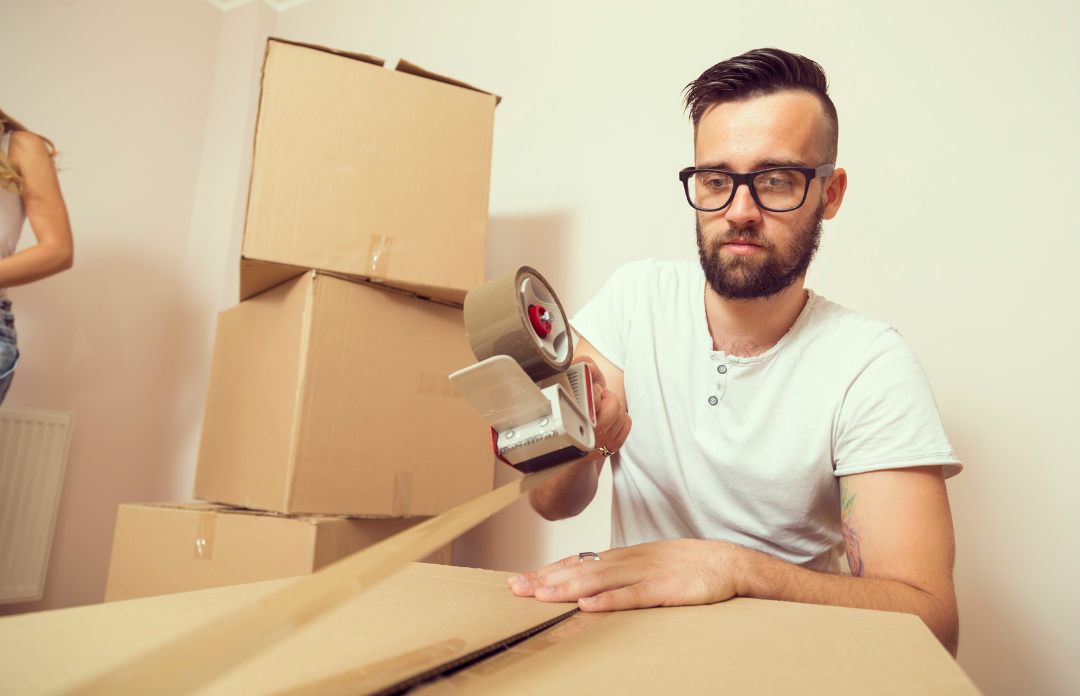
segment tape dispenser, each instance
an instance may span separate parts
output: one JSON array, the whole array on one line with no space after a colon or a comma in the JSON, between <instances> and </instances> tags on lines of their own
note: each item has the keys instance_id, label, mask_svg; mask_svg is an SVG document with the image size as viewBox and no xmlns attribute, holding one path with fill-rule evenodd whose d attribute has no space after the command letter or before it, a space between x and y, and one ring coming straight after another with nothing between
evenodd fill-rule
<instances>
[{"instance_id":1,"label":"tape dispenser","mask_svg":"<svg viewBox=\"0 0 1080 696\"><path fill-rule=\"evenodd\" d=\"M450 381L490 424L493 451L500 460L527 474L582 457L595 447L594 433L595 419L591 370L585 362L572 366L573 348L569 323L554 291L540 273L529 267L522 268L494 279L468 292L464 302L464 316L467 334L478 363L450 375Z\"/></svg>"}]
</instances>

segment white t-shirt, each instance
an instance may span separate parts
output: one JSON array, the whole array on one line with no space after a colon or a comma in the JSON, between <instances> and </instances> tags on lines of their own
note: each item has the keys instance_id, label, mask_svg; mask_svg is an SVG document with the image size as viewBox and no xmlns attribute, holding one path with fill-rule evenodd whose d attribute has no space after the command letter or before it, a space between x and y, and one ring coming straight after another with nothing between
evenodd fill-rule
<instances>
[{"instance_id":1,"label":"white t-shirt","mask_svg":"<svg viewBox=\"0 0 1080 696\"><path fill-rule=\"evenodd\" d=\"M615 272L597 296L571 320L573 328L624 373L626 402L634 424L625 445L613 459L612 547L677 538L719 539L738 543L813 569L838 571L843 553L837 477L870 471L926 465L943 465L946 478L962 470L945 435L927 378L914 353L894 328L848 310L808 291L808 301L792 328L772 349L750 359L713 351L704 308L705 277L698 263L648 260L631 263Z\"/></svg>"}]
</instances>

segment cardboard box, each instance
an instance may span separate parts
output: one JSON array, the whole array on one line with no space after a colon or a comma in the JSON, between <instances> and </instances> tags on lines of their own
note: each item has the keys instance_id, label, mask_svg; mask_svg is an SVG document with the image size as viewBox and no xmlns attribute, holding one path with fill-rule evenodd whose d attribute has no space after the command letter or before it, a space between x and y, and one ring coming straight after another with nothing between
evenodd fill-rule
<instances>
[{"instance_id":1,"label":"cardboard box","mask_svg":"<svg viewBox=\"0 0 1080 696\"><path fill-rule=\"evenodd\" d=\"M271 38L267 41L241 264L241 300L311 268L375 280L422 295L460 303L468 290L483 283L495 96L401 61L395 70L384 69L381 59Z\"/></svg>"},{"instance_id":2,"label":"cardboard box","mask_svg":"<svg viewBox=\"0 0 1080 696\"><path fill-rule=\"evenodd\" d=\"M305 575L421 522L427 518L353 518L288 516L203 503L122 504L118 512L105 597L105 602L153 596ZM448 545L423 561L451 565L452 546Z\"/></svg>"},{"instance_id":3,"label":"cardboard box","mask_svg":"<svg viewBox=\"0 0 1080 696\"><path fill-rule=\"evenodd\" d=\"M474 362L460 309L363 283L356 283L312 271L219 314L196 474L194 498L243 507L287 513L401 517L437 515L493 489L494 469L488 425L450 383L447 375Z\"/></svg>"},{"instance_id":4,"label":"cardboard box","mask_svg":"<svg viewBox=\"0 0 1080 696\"><path fill-rule=\"evenodd\" d=\"M755 696L810 694L837 696L912 694L946 696L978 696L979 690L918 617L905 614L739 598L711 606L660 608L602 614L579 613L475 664L409 691L409 696L492 696L506 694L582 694L581 684L589 684L588 693L615 696L643 694L725 694Z\"/></svg>"},{"instance_id":5,"label":"cardboard box","mask_svg":"<svg viewBox=\"0 0 1080 696\"><path fill-rule=\"evenodd\" d=\"M509 573L413 563L378 586L303 627L196 692L200 696L245 696L396 693L426 678L434 678L415 693L431 696L438 694L717 694L949 694L978 695L978 690L918 618L904 614L741 599L710 606L649 609L601 615L580 615L558 622L576 609L574 604L551 604L514 596L505 586ZM11 696L55 694L136 658L213 620L262 599L298 580L291 579L0 618L0 683ZM444 678L436 676L488 653L494 656Z\"/></svg>"}]
</instances>

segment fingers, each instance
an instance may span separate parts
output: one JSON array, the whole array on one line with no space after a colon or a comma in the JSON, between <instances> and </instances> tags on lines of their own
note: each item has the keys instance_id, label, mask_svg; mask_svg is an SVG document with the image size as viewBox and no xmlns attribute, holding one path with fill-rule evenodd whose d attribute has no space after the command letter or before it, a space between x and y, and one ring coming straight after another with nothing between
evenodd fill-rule
<instances>
[{"instance_id":1,"label":"fingers","mask_svg":"<svg viewBox=\"0 0 1080 696\"><path fill-rule=\"evenodd\" d=\"M619 397L614 391L605 388L602 392L595 430L597 437L605 440L612 439L621 432L627 421L628 414Z\"/></svg>"},{"instance_id":2,"label":"fingers","mask_svg":"<svg viewBox=\"0 0 1080 696\"><path fill-rule=\"evenodd\" d=\"M538 578L544 578L556 571L574 563L580 563L579 557L575 555L561 560L525 574L514 576L508 579L508 585L518 596L532 596L536 588L544 586L534 581Z\"/></svg>"},{"instance_id":3,"label":"fingers","mask_svg":"<svg viewBox=\"0 0 1080 696\"><path fill-rule=\"evenodd\" d=\"M579 610L587 612L605 612L644 608L660 606L664 603L663 593L655 583L645 581L624 587L603 592L591 597L583 597L578 600Z\"/></svg>"},{"instance_id":4,"label":"fingers","mask_svg":"<svg viewBox=\"0 0 1080 696\"><path fill-rule=\"evenodd\" d=\"M577 364L585 361L589 366L593 383L598 384L602 387L607 387L607 383L606 378L593 358L586 355L579 355L573 359L572 364Z\"/></svg>"},{"instance_id":5,"label":"fingers","mask_svg":"<svg viewBox=\"0 0 1080 696\"><path fill-rule=\"evenodd\" d=\"M581 561L578 555L573 555L531 572L509 578L507 583L517 596L542 596L549 593L535 594L537 589L555 586L576 578L601 571L604 561L589 560ZM622 557L621 549L613 549L601 553L607 565L617 563ZM556 600L548 599L548 601L573 601L571 600Z\"/></svg>"},{"instance_id":6,"label":"fingers","mask_svg":"<svg viewBox=\"0 0 1080 696\"><path fill-rule=\"evenodd\" d=\"M618 451L624 445L627 438L631 431L632 423L631 416L627 415L623 426L619 432L613 437L611 439L609 443L601 443L609 450L613 452Z\"/></svg>"},{"instance_id":7,"label":"fingers","mask_svg":"<svg viewBox=\"0 0 1080 696\"><path fill-rule=\"evenodd\" d=\"M584 597L592 596L608 590L613 590L636 581L631 575L634 570L618 563L601 561L586 561L578 563L575 556L575 562L534 578L525 578L511 584L511 589L519 596L532 596L541 601L550 602L572 602Z\"/></svg>"}]
</instances>

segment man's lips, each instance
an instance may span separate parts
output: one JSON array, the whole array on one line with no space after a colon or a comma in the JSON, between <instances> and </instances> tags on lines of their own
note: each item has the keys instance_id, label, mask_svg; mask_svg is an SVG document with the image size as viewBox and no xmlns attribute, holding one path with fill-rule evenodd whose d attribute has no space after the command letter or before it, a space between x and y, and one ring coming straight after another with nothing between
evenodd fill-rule
<instances>
[{"instance_id":1,"label":"man's lips","mask_svg":"<svg viewBox=\"0 0 1080 696\"><path fill-rule=\"evenodd\" d=\"M728 242L723 243L722 246L731 253L738 255L750 255L756 253L762 247L752 242L741 238L738 238Z\"/></svg>"}]
</instances>

